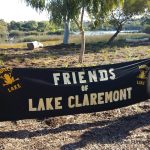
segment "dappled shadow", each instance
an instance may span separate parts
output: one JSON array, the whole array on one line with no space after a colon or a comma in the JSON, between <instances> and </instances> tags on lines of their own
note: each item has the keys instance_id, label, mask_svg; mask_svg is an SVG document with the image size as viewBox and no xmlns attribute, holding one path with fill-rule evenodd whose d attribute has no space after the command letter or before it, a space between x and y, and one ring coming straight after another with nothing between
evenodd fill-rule
<instances>
[{"instance_id":1,"label":"dappled shadow","mask_svg":"<svg viewBox=\"0 0 150 150\"><path fill-rule=\"evenodd\" d=\"M28 48L0 48L0 51L6 50L17 51L21 51L28 50Z\"/></svg>"},{"instance_id":2,"label":"dappled shadow","mask_svg":"<svg viewBox=\"0 0 150 150\"><path fill-rule=\"evenodd\" d=\"M126 40L117 40L115 41L110 44L107 44L106 42L106 46L113 47L123 48L124 47L131 47L144 46L149 46L150 44L150 40L145 42L126 42Z\"/></svg>"},{"instance_id":3,"label":"dappled shadow","mask_svg":"<svg viewBox=\"0 0 150 150\"><path fill-rule=\"evenodd\" d=\"M146 112L146 113L137 114L132 116L122 117L112 121L107 120L105 121L98 121L93 123L73 124L68 124L61 126L57 128L45 128L40 130L32 131L24 130L14 131L0 132L0 138L12 138L23 139L27 138L38 137L51 134L55 134L68 131L69 132L81 130L90 129L80 136L82 137L81 138L79 142L72 143L65 145L61 148L62 150L67 149L72 149L70 148L76 149L84 147L89 143L99 143L104 144L109 143L120 142L127 137L130 133L130 131L132 131L138 128L146 126L150 124L150 112Z\"/></svg>"},{"instance_id":4,"label":"dappled shadow","mask_svg":"<svg viewBox=\"0 0 150 150\"><path fill-rule=\"evenodd\" d=\"M89 131L87 131L83 134L82 134L80 138L81 138L79 142L72 143L65 145L61 148L61 150L70 149L76 149L85 147L86 145L90 143L105 144L109 144L116 143L120 142L128 136L130 135L130 131L132 131L138 128L146 126L150 124L150 112L148 112L146 113L138 114L133 116L129 116L120 118L119 119L112 122L107 126L102 127L98 127L94 128Z\"/></svg>"},{"instance_id":5,"label":"dappled shadow","mask_svg":"<svg viewBox=\"0 0 150 150\"><path fill-rule=\"evenodd\" d=\"M79 52L79 47L81 46L77 45L75 45L69 44L71 45L67 45L59 44L61 45L49 46L42 48L33 50L23 49L13 49L15 48L11 49L12 48L8 49L6 49L10 51L7 53L5 53L6 50L3 49L4 52L3 53L1 49L0 56L2 61L7 62L5 61L10 61L14 59L17 59L21 61L22 62L26 59L35 59L46 58L56 56L54 57L59 57L67 55L70 56L74 55Z\"/></svg>"},{"instance_id":6,"label":"dappled shadow","mask_svg":"<svg viewBox=\"0 0 150 150\"><path fill-rule=\"evenodd\" d=\"M50 134L55 134L67 131L75 131L87 129L93 127L106 125L112 121L106 120L108 121L100 121L91 123L75 124L68 124L61 126L57 128L51 128L53 129L46 128L39 130L33 131L23 130L15 131L1 132L0 130L0 138L15 138L22 139L35 137L42 136Z\"/></svg>"},{"instance_id":7,"label":"dappled shadow","mask_svg":"<svg viewBox=\"0 0 150 150\"><path fill-rule=\"evenodd\" d=\"M20 62L24 62L25 59L36 59L52 57L57 57L68 56L72 56L78 54L79 54L80 50L80 44L76 44L72 43L73 44L67 44L69 45L62 44L50 46L47 46L41 49L34 50L22 49L16 49L12 48L8 49L7 50L3 49L4 53L2 51L0 52L1 60L5 62L10 61L14 59L16 59L20 61ZM103 42L99 42L97 43L93 43L91 44L87 43L86 45L86 49L85 53L95 53L99 51L101 49L108 46ZM4 52L8 50L10 51L7 53Z\"/></svg>"},{"instance_id":8,"label":"dappled shadow","mask_svg":"<svg viewBox=\"0 0 150 150\"><path fill-rule=\"evenodd\" d=\"M12 61L10 60L17 59L21 61L19 62L22 62L26 59L36 59L52 57L53 57L72 56L78 54L79 54L80 50L80 44L76 44L73 43L66 45L65 44L61 44L52 46L47 46L42 49L33 50L14 48L6 49L10 51L11 52L6 54L4 53L0 53L1 56L1 60L5 62L8 61ZM150 45L150 40L149 42L135 43L126 43L125 40L116 40L118 41L114 41L111 45L109 45L105 42L87 43L86 44L86 49L85 53L96 53L101 51L102 49L107 48L114 49L112 48L118 47L116 48L130 47L134 47L138 46L143 45L145 46ZM19 53L19 52L23 52L24 53Z\"/></svg>"}]
</instances>

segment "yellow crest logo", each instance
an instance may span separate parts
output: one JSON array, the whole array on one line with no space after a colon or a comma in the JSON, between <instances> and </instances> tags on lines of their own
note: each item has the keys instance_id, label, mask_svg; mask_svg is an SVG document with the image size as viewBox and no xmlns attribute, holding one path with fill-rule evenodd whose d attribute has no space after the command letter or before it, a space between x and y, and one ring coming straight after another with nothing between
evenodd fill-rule
<instances>
[{"instance_id":1,"label":"yellow crest logo","mask_svg":"<svg viewBox=\"0 0 150 150\"><path fill-rule=\"evenodd\" d=\"M12 84L18 80L20 79L18 78L15 79L11 74L11 73L6 74L6 73L2 76L0 76L1 80L2 78L4 82L3 86L7 86Z\"/></svg>"},{"instance_id":2,"label":"yellow crest logo","mask_svg":"<svg viewBox=\"0 0 150 150\"><path fill-rule=\"evenodd\" d=\"M146 79L147 78L147 74L146 76L148 70L148 66L147 65L143 65L139 67L140 71L140 73L137 77L137 78L142 79Z\"/></svg>"},{"instance_id":3,"label":"yellow crest logo","mask_svg":"<svg viewBox=\"0 0 150 150\"><path fill-rule=\"evenodd\" d=\"M21 86L17 81L21 80L19 78L15 78L12 74L12 70L11 70L7 68L0 68L0 78L2 81L2 85L3 87L7 87L8 92L12 92L17 90L21 88Z\"/></svg>"},{"instance_id":4,"label":"yellow crest logo","mask_svg":"<svg viewBox=\"0 0 150 150\"><path fill-rule=\"evenodd\" d=\"M143 65L139 66L140 73L139 74L137 77L138 79L137 84L140 85L145 85L145 81L146 81L148 75L149 67L146 65Z\"/></svg>"}]
</instances>

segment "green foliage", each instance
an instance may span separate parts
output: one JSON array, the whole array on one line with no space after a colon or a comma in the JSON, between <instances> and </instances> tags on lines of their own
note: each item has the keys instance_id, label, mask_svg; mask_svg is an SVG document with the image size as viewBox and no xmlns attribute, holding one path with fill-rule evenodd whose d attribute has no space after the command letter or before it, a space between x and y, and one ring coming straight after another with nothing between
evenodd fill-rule
<instances>
[{"instance_id":1,"label":"green foliage","mask_svg":"<svg viewBox=\"0 0 150 150\"><path fill-rule=\"evenodd\" d=\"M41 34L40 33L36 31L30 31L28 32L24 32L25 37L26 36L33 35L37 36Z\"/></svg>"},{"instance_id":2,"label":"green foliage","mask_svg":"<svg viewBox=\"0 0 150 150\"><path fill-rule=\"evenodd\" d=\"M38 41L42 42L51 41L59 41L60 39L60 37L59 36L55 37L57 36L52 36L52 37L48 35L42 35L44 36L41 35L39 36L29 36L17 39L17 42L27 42Z\"/></svg>"},{"instance_id":3,"label":"green foliage","mask_svg":"<svg viewBox=\"0 0 150 150\"><path fill-rule=\"evenodd\" d=\"M35 31L40 32L51 31L53 32L57 30L59 26L57 28L56 25L54 23L47 21L39 21L41 22L31 21L19 22L11 21L8 25L9 30L11 33L12 29L14 31L21 31L30 32L29 34L31 35L35 33Z\"/></svg>"},{"instance_id":4,"label":"green foliage","mask_svg":"<svg viewBox=\"0 0 150 150\"><path fill-rule=\"evenodd\" d=\"M22 26L22 22L19 22L11 21L9 25L8 23L8 27L9 31L12 30L21 30Z\"/></svg>"},{"instance_id":5,"label":"green foliage","mask_svg":"<svg viewBox=\"0 0 150 150\"><path fill-rule=\"evenodd\" d=\"M150 18L146 18L144 22L144 24L149 24L150 26ZM150 17L150 16L149 15L149 17Z\"/></svg>"},{"instance_id":6,"label":"green foliage","mask_svg":"<svg viewBox=\"0 0 150 150\"><path fill-rule=\"evenodd\" d=\"M85 49L85 44L84 27L83 23L84 21L84 17L85 11L86 11L93 16L94 20L99 20L99 16L100 18L101 14L105 14L113 8L118 5L119 1L121 3L125 0L49 0L51 1L43 0L36 0L39 2L35 2L35 0L25 0L26 2L36 9L43 10L43 8L46 8L47 9L49 13L51 18L50 19L56 24L60 24L63 22L65 26L64 39L64 43L67 43L68 39L66 38L70 37L66 34L69 33L69 29L68 28L70 20L73 20L76 24L81 33L81 49L80 53L79 62L83 63L82 62ZM43 4L42 7L38 4Z\"/></svg>"},{"instance_id":7,"label":"green foliage","mask_svg":"<svg viewBox=\"0 0 150 150\"><path fill-rule=\"evenodd\" d=\"M17 30L12 30L11 32L10 30L9 36L11 37L15 37L24 36L26 34L24 32Z\"/></svg>"},{"instance_id":8,"label":"green foliage","mask_svg":"<svg viewBox=\"0 0 150 150\"><path fill-rule=\"evenodd\" d=\"M111 15L110 22L111 24L116 25L114 24L119 24L123 23L123 24L129 20L131 20L133 16L138 15L144 14L147 7L148 9L148 6L147 5L149 0L126 0L124 3L123 7L121 8L114 9L110 14Z\"/></svg>"},{"instance_id":9,"label":"green foliage","mask_svg":"<svg viewBox=\"0 0 150 150\"><path fill-rule=\"evenodd\" d=\"M4 20L0 20L0 37L6 37L8 31L7 24Z\"/></svg>"},{"instance_id":10,"label":"green foliage","mask_svg":"<svg viewBox=\"0 0 150 150\"><path fill-rule=\"evenodd\" d=\"M51 32L47 32L47 35L62 35L64 31L62 30L54 32L49 31Z\"/></svg>"},{"instance_id":11,"label":"green foliage","mask_svg":"<svg viewBox=\"0 0 150 150\"><path fill-rule=\"evenodd\" d=\"M37 30L38 26L38 23L35 21L27 21L29 22L25 22L23 23L21 29L22 27L23 31L32 31Z\"/></svg>"},{"instance_id":12,"label":"green foliage","mask_svg":"<svg viewBox=\"0 0 150 150\"><path fill-rule=\"evenodd\" d=\"M149 34L150 34L150 24L149 26L148 24L144 26L144 28L143 32Z\"/></svg>"},{"instance_id":13,"label":"green foliage","mask_svg":"<svg viewBox=\"0 0 150 150\"><path fill-rule=\"evenodd\" d=\"M45 34L47 33L42 33L35 31L30 31L26 32L17 30L13 30L9 32L9 36L11 37L15 37L28 36L33 35L37 36L40 35Z\"/></svg>"},{"instance_id":14,"label":"green foliage","mask_svg":"<svg viewBox=\"0 0 150 150\"><path fill-rule=\"evenodd\" d=\"M76 24L72 21L70 23L70 30L73 31L78 31L78 28Z\"/></svg>"},{"instance_id":15,"label":"green foliage","mask_svg":"<svg viewBox=\"0 0 150 150\"><path fill-rule=\"evenodd\" d=\"M116 32L110 39L108 43L110 44L117 36L123 28L123 27L128 21L132 21L135 20L135 16L142 15L146 13L146 9L148 9L148 4L149 0L125 0L124 3L123 7L118 7L112 11L110 13L109 17L107 17L109 23L115 28Z\"/></svg>"},{"instance_id":16,"label":"green foliage","mask_svg":"<svg viewBox=\"0 0 150 150\"><path fill-rule=\"evenodd\" d=\"M37 30L40 32L44 32L47 25L45 22L38 22L38 25Z\"/></svg>"},{"instance_id":17,"label":"green foliage","mask_svg":"<svg viewBox=\"0 0 150 150\"><path fill-rule=\"evenodd\" d=\"M19 39L18 43L19 42L27 42L38 41L43 42L44 41L48 41L49 39L49 37L47 36L29 36Z\"/></svg>"},{"instance_id":18,"label":"green foliage","mask_svg":"<svg viewBox=\"0 0 150 150\"><path fill-rule=\"evenodd\" d=\"M45 9L46 4L46 0L24 0L27 4L28 5L29 5L34 8L38 11L41 11Z\"/></svg>"},{"instance_id":19,"label":"green foliage","mask_svg":"<svg viewBox=\"0 0 150 150\"><path fill-rule=\"evenodd\" d=\"M42 22L38 22L38 26L37 31L42 32L49 31L53 32L57 30L57 28L55 24L51 22L45 21L40 21Z\"/></svg>"},{"instance_id":20,"label":"green foliage","mask_svg":"<svg viewBox=\"0 0 150 150\"><path fill-rule=\"evenodd\" d=\"M143 26L141 25L141 21L139 20L132 20L134 21L130 21L125 24L124 25L123 30L140 30L138 31L142 30Z\"/></svg>"},{"instance_id":21,"label":"green foliage","mask_svg":"<svg viewBox=\"0 0 150 150\"><path fill-rule=\"evenodd\" d=\"M80 1L78 0L51 0L50 3L47 4L47 8L48 12L52 15L50 15L50 19L53 20L54 23L58 25L59 24L60 24L65 21L68 21L72 19L80 14L79 9L80 11Z\"/></svg>"},{"instance_id":22,"label":"green foliage","mask_svg":"<svg viewBox=\"0 0 150 150\"><path fill-rule=\"evenodd\" d=\"M27 4L34 8L34 9L42 11L45 9L49 12L50 16L50 20L51 20L57 25L59 25L65 22L69 22L71 20L75 21L76 24L77 25L71 28L76 28L76 27L81 30L82 27L83 29L83 19L81 13L88 12L89 15L94 22L93 25L95 26L99 24L100 23L102 23L100 18L104 18L105 15L108 14L109 11L118 6L122 6L124 0L24 0ZM38 31L43 32L47 25L44 23L39 23L38 28L39 26ZM55 28L50 28L50 30L53 30Z\"/></svg>"},{"instance_id":23,"label":"green foliage","mask_svg":"<svg viewBox=\"0 0 150 150\"><path fill-rule=\"evenodd\" d=\"M143 27L143 32L150 34L150 14L146 15L146 16L142 18L142 25L144 28Z\"/></svg>"}]
</instances>

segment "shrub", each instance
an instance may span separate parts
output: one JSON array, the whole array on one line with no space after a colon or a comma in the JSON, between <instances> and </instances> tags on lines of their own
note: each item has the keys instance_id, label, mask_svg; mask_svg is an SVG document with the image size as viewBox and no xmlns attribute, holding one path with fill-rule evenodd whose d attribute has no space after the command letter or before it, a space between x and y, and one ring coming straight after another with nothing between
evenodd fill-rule
<instances>
[{"instance_id":1,"label":"shrub","mask_svg":"<svg viewBox=\"0 0 150 150\"><path fill-rule=\"evenodd\" d=\"M145 25L143 32L149 34L150 34L150 25Z\"/></svg>"},{"instance_id":2,"label":"shrub","mask_svg":"<svg viewBox=\"0 0 150 150\"><path fill-rule=\"evenodd\" d=\"M42 36L28 36L21 38L18 39L17 42L30 42L37 41L41 42L50 41L59 41L61 37L59 36L54 36L42 35L44 36L40 35Z\"/></svg>"},{"instance_id":3,"label":"shrub","mask_svg":"<svg viewBox=\"0 0 150 150\"><path fill-rule=\"evenodd\" d=\"M28 31L30 32L25 32L26 37L27 36L32 35L37 35L37 37L40 33L36 31Z\"/></svg>"},{"instance_id":4,"label":"shrub","mask_svg":"<svg viewBox=\"0 0 150 150\"><path fill-rule=\"evenodd\" d=\"M24 36L26 34L24 32L17 30L12 30L11 32L10 30L9 36L11 37L15 37Z\"/></svg>"},{"instance_id":5,"label":"shrub","mask_svg":"<svg viewBox=\"0 0 150 150\"><path fill-rule=\"evenodd\" d=\"M48 32L47 31L47 35L62 35L63 33L63 31L51 32L52 31Z\"/></svg>"},{"instance_id":6,"label":"shrub","mask_svg":"<svg viewBox=\"0 0 150 150\"><path fill-rule=\"evenodd\" d=\"M19 42L27 42L38 41L43 42L44 41L48 41L49 40L49 36L29 36L19 39L18 43Z\"/></svg>"}]
</instances>

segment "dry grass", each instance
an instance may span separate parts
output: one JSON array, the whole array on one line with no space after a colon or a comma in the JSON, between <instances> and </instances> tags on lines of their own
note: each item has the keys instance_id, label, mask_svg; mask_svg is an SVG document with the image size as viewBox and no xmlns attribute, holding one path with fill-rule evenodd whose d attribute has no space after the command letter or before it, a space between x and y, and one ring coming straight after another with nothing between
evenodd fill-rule
<instances>
[{"instance_id":1,"label":"dry grass","mask_svg":"<svg viewBox=\"0 0 150 150\"><path fill-rule=\"evenodd\" d=\"M44 44L44 46L54 45L62 43L63 39L63 36L48 36L50 37L46 36L47 37L41 36L38 37L36 36L37 39L36 40ZM92 36L86 36L86 43L90 43L103 42L107 42L110 37L113 35L110 34L106 34L108 35ZM27 48L26 46L26 42L22 42L16 43L18 42L12 43L8 43L4 42L6 43L0 43L0 49L6 49L17 48L15 49L20 48ZM135 34L130 33L128 34L119 34L117 38L115 39L118 40L125 40L126 38L130 38L135 37L133 38L145 37L149 37L150 39L150 35L141 33L133 33ZM80 39L80 35L71 35L70 38L69 42L72 43L80 44L81 40ZM33 40L31 35L31 41L34 41L35 39L34 37Z\"/></svg>"},{"instance_id":2,"label":"dry grass","mask_svg":"<svg viewBox=\"0 0 150 150\"><path fill-rule=\"evenodd\" d=\"M143 46L133 46L125 45L121 47L115 45L112 47L108 47L100 45L98 43L96 44L89 44L86 46L86 50L84 62L83 64L79 64L78 61L80 46L76 45L72 47L67 48L59 46L50 46L43 49L39 49L31 51L23 48L14 48L14 47L10 49L7 47L7 49L1 49L0 54L1 65L3 61L5 66L14 67L42 67L51 68L56 67L54 68L61 67L76 67L89 66L93 65L93 66L101 64L107 64L120 62L140 59L150 57L150 47L149 45Z\"/></svg>"},{"instance_id":3,"label":"dry grass","mask_svg":"<svg viewBox=\"0 0 150 150\"><path fill-rule=\"evenodd\" d=\"M101 34L103 35L98 35L94 36L96 35L90 36L86 36L86 43L90 43L101 42L106 42L111 38L112 34L103 34L105 35ZM117 36L116 40L125 40L127 38L139 38L146 37L150 38L150 35L149 34L139 33L121 33ZM75 43L79 44L81 42L79 36L75 35L72 35L70 41L70 43Z\"/></svg>"}]
</instances>

